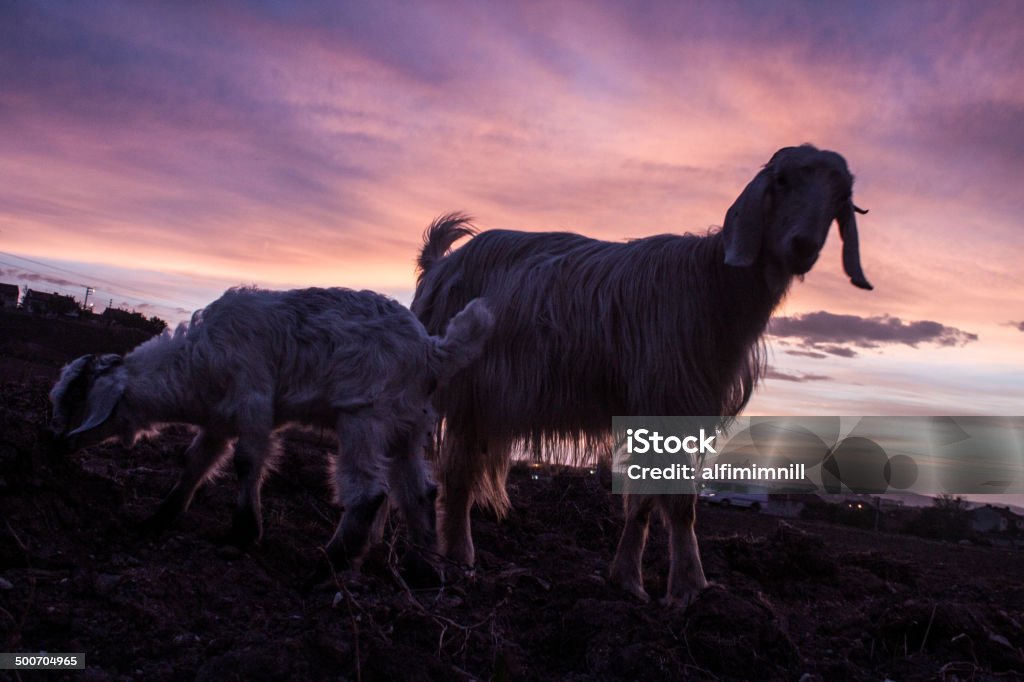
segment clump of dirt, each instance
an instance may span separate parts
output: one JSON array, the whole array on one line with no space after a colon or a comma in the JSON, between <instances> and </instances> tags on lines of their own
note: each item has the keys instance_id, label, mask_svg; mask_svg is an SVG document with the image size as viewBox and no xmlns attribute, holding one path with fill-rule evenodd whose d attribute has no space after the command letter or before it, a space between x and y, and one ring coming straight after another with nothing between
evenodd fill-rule
<instances>
[{"instance_id":1,"label":"clump of dirt","mask_svg":"<svg viewBox=\"0 0 1024 682\"><path fill-rule=\"evenodd\" d=\"M839 565L836 557L829 550L820 536L803 531L784 521L780 521L771 535L754 538L738 535L712 540L714 547L724 560L726 570L740 574L752 589L756 584L773 594L780 596L797 596L805 589L808 581L827 582L837 575Z\"/></svg>"},{"instance_id":2,"label":"clump of dirt","mask_svg":"<svg viewBox=\"0 0 1024 682\"><path fill-rule=\"evenodd\" d=\"M990 611L971 604L960 604L911 598L878 615L876 631L883 646L888 650L899 653L928 652L948 659L970 661L978 665L984 664L997 672L1022 672L1020 666L1024 642L1024 631L1019 620L1000 609Z\"/></svg>"},{"instance_id":3,"label":"clump of dirt","mask_svg":"<svg viewBox=\"0 0 1024 682\"><path fill-rule=\"evenodd\" d=\"M887 556L880 552L872 550L867 552L849 552L841 554L838 561L841 565L852 567L859 567L868 571L884 582L891 583L897 583L911 587L916 586L920 571L909 561L897 559Z\"/></svg>"},{"instance_id":4,"label":"clump of dirt","mask_svg":"<svg viewBox=\"0 0 1024 682\"><path fill-rule=\"evenodd\" d=\"M788 679L800 662L799 652L787 633L778 608L759 593L749 594L729 590L719 584L705 590L687 612L686 642L693 657L717 675L742 679L753 670L758 670L760 679Z\"/></svg>"}]
</instances>

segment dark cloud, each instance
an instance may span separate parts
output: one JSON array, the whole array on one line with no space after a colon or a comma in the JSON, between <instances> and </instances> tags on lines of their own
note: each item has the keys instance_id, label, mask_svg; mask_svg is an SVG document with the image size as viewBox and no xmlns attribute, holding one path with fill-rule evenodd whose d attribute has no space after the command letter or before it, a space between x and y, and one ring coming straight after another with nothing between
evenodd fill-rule
<instances>
[{"instance_id":1,"label":"dark cloud","mask_svg":"<svg viewBox=\"0 0 1024 682\"><path fill-rule=\"evenodd\" d=\"M871 317L832 314L824 310L797 316L774 318L768 332L777 337L797 340L804 348L841 357L855 357L855 348L875 349L885 345L905 345L916 349L923 342L941 346L961 346L978 339L978 335L927 320L906 321L887 315Z\"/></svg>"},{"instance_id":2,"label":"dark cloud","mask_svg":"<svg viewBox=\"0 0 1024 682\"><path fill-rule=\"evenodd\" d=\"M769 365L766 371L766 378L784 381L795 382L799 383L813 381L824 381L832 379L827 375L810 374L790 373L779 370L774 367Z\"/></svg>"},{"instance_id":3,"label":"dark cloud","mask_svg":"<svg viewBox=\"0 0 1024 682\"><path fill-rule=\"evenodd\" d=\"M13 269L0 269L0 276L11 277L17 278L23 281L32 282L40 282L47 283L59 286L76 287L80 287L79 283L66 280L55 276L26 272Z\"/></svg>"},{"instance_id":4,"label":"dark cloud","mask_svg":"<svg viewBox=\"0 0 1024 682\"><path fill-rule=\"evenodd\" d=\"M149 303L129 303L125 301L121 301L113 307L130 310L151 316L155 315L159 317L164 317L167 311L171 311L180 315L190 315L192 311L179 307L171 307L151 304Z\"/></svg>"},{"instance_id":5,"label":"dark cloud","mask_svg":"<svg viewBox=\"0 0 1024 682\"><path fill-rule=\"evenodd\" d=\"M832 355L840 357L849 358L855 357L858 354L853 349L843 346L831 344L824 344L826 345L816 346L826 353Z\"/></svg>"},{"instance_id":6,"label":"dark cloud","mask_svg":"<svg viewBox=\"0 0 1024 682\"><path fill-rule=\"evenodd\" d=\"M790 350L785 352L790 355L807 357L817 359L823 359L827 357L827 354L815 351L793 350Z\"/></svg>"},{"instance_id":7,"label":"dark cloud","mask_svg":"<svg viewBox=\"0 0 1024 682\"><path fill-rule=\"evenodd\" d=\"M1024 321L1016 322L1011 321L1009 324L1017 328L1019 331L1024 332Z\"/></svg>"}]
</instances>

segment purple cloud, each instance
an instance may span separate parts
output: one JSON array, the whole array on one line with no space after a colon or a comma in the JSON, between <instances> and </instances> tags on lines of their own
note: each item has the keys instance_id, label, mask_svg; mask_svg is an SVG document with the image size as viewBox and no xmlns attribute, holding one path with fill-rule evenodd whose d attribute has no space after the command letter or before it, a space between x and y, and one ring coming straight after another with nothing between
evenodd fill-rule
<instances>
[{"instance_id":1,"label":"purple cloud","mask_svg":"<svg viewBox=\"0 0 1024 682\"><path fill-rule=\"evenodd\" d=\"M825 345L817 346L823 351L828 354L840 357L849 358L855 357L858 354L852 349L844 346L832 344L827 344Z\"/></svg>"},{"instance_id":2,"label":"purple cloud","mask_svg":"<svg viewBox=\"0 0 1024 682\"><path fill-rule=\"evenodd\" d=\"M853 315L839 315L823 311L790 317L773 318L768 332L776 337L798 340L803 347L816 351L842 357L855 357L855 348L875 349L885 345L905 345L916 349L923 342L941 346L962 346L979 338L975 334L927 320L907 321L888 315L865 317Z\"/></svg>"},{"instance_id":3,"label":"purple cloud","mask_svg":"<svg viewBox=\"0 0 1024 682\"><path fill-rule=\"evenodd\" d=\"M11 269L0 269L0 276L17 278L24 281L31 282L40 282L47 283L59 286L76 287L80 287L79 283L60 278L55 276L33 273Z\"/></svg>"},{"instance_id":4,"label":"purple cloud","mask_svg":"<svg viewBox=\"0 0 1024 682\"><path fill-rule=\"evenodd\" d=\"M789 350L785 352L790 355L797 356L807 357L815 359L823 359L827 357L827 354L815 351L795 350Z\"/></svg>"},{"instance_id":5,"label":"purple cloud","mask_svg":"<svg viewBox=\"0 0 1024 682\"><path fill-rule=\"evenodd\" d=\"M115 308L130 310L151 316L153 315L162 316L166 314L165 311L170 310L180 315L187 316L192 312L180 307L171 307L156 305L144 302L140 303L131 303L122 300L114 305Z\"/></svg>"}]
</instances>

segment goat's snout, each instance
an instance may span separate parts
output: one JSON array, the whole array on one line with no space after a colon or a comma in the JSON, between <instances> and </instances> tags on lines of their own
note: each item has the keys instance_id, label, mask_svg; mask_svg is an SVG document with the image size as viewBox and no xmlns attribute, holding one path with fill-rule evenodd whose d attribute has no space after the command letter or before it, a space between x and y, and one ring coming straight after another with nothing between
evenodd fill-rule
<instances>
[{"instance_id":1,"label":"goat's snout","mask_svg":"<svg viewBox=\"0 0 1024 682\"><path fill-rule=\"evenodd\" d=\"M820 246L816 240L806 235L799 234L794 236L789 240L786 257L787 264L794 274L801 275L806 274L814 266L820 251Z\"/></svg>"}]
</instances>

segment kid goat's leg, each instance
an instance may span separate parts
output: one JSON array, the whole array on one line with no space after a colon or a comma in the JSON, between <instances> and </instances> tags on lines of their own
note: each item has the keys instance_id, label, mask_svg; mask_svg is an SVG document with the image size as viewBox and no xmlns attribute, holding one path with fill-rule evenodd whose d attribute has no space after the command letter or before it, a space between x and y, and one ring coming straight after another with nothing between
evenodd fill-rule
<instances>
[{"instance_id":1,"label":"kid goat's leg","mask_svg":"<svg viewBox=\"0 0 1024 682\"><path fill-rule=\"evenodd\" d=\"M382 423L369 417L345 416L339 420L339 454L334 473L335 492L344 511L333 536L326 547L327 554L335 568L346 568L362 556L368 544L372 526L388 495L386 463L387 432Z\"/></svg>"},{"instance_id":2,"label":"kid goat's leg","mask_svg":"<svg viewBox=\"0 0 1024 682\"><path fill-rule=\"evenodd\" d=\"M145 521L140 528L143 532L161 532L179 515L189 507L195 492L202 483L214 471L226 452L228 438L201 429L197 434L183 456L183 468L178 480L174 487L162 502L154 514Z\"/></svg>"}]
</instances>

